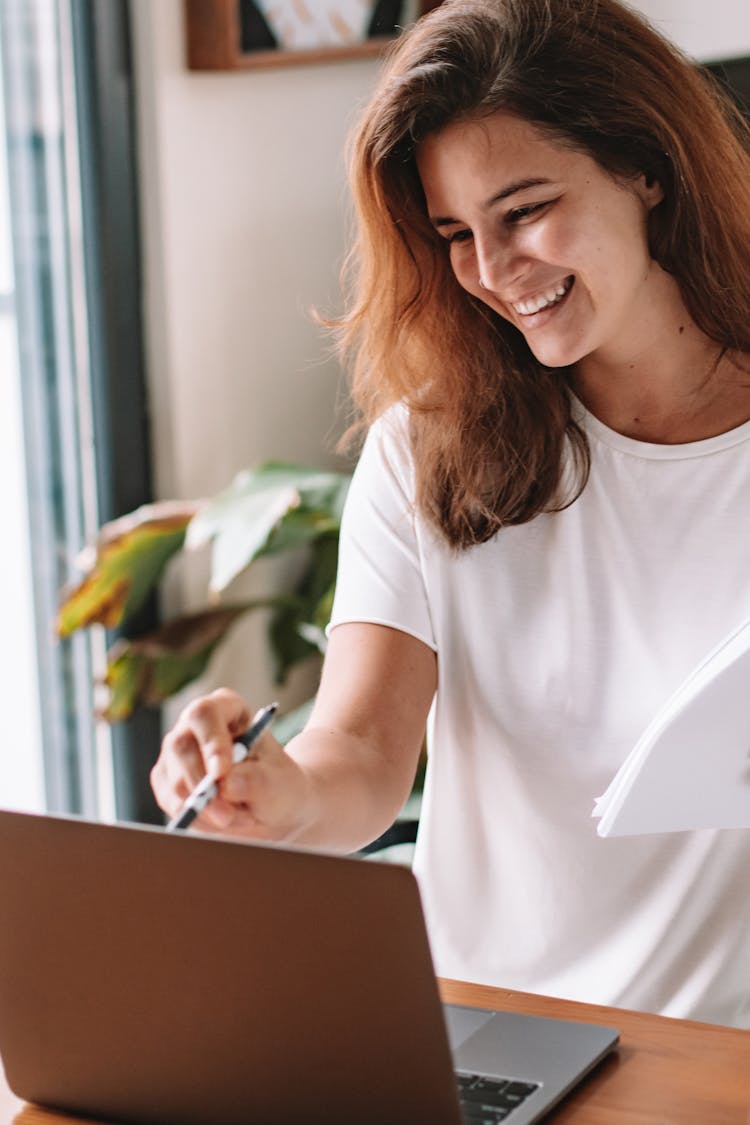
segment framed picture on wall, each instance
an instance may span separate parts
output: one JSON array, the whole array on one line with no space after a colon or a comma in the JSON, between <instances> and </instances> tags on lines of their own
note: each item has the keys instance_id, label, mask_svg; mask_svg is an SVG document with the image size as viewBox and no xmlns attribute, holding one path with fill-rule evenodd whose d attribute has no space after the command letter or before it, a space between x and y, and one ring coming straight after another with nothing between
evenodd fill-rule
<instances>
[{"instance_id":1,"label":"framed picture on wall","mask_svg":"<svg viewBox=\"0 0 750 1125\"><path fill-rule=\"evenodd\" d=\"M197 70L232 70L325 61L377 54L407 26L426 12L440 5L441 0L185 0L188 67Z\"/></svg>"}]
</instances>

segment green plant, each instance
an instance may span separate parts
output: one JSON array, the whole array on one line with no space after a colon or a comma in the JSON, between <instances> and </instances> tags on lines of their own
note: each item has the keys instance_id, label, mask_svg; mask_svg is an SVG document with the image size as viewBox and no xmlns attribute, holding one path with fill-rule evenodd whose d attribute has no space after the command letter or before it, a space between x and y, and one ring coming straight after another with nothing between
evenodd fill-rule
<instances>
[{"instance_id":1,"label":"green plant","mask_svg":"<svg viewBox=\"0 0 750 1125\"><path fill-rule=\"evenodd\" d=\"M283 683L292 666L324 648L336 571L341 514L350 476L279 462L269 462L239 474L228 489L206 502L163 501L148 505L103 526L96 541L82 556L83 579L63 596L56 627L61 638L97 623L121 632L109 651L104 679L108 697L101 714L112 723L128 718L138 706L156 706L202 675L216 649L239 618L259 608L271 609L269 636L277 682ZM211 569L206 608L167 622L148 634L129 636L128 628L176 554L211 544ZM300 572L288 592L241 601L221 601L234 580L257 559L291 552L302 553ZM286 723L297 726L309 704ZM283 720L277 726L283 740Z\"/></svg>"}]
</instances>

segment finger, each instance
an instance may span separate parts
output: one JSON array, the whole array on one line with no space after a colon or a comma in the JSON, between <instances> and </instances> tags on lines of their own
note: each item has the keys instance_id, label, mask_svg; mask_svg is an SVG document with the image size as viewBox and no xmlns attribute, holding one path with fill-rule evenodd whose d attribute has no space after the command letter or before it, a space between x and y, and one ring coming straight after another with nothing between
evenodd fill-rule
<instances>
[{"instance_id":1,"label":"finger","mask_svg":"<svg viewBox=\"0 0 750 1125\"><path fill-rule=\"evenodd\" d=\"M163 810L172 815L192 790L203 774L203 760L194 738L188 732L172 731L163 740L160 755L151 773L150 779L152 788L158 803Z\"/></svg>"},{"instance_id":2,"label":"finger","mask_svg":"<svg viewBox=\"0 0 750 1125\"><path fill-rule=\"evenodd\" d=\"M178 728L166 736L163 742L165 771L168 782L176 789L185 790L187 795L202 779L205 773L205 768L202 755L197 741L191 731Z\"/></svg>"},{"instance_id":3,"label":"finger","mask_svg":"<svg viewBox=\"0 0 750 1125\"><path fill-rule=\"evenodd\" d=\"M234 804L243 804L249 807L254 801L258 786L284 762L286 756L282 746L269 731L265 731L253 744L244 761L239 763L219 782L219 795Z\"/></svg>"},{"instance_id":4,"label":"finger","mask_svg":"<svg viewBox=\"0 0 750 1125\"><path fill-rule=\"evenodd\" d=\"M194 826L204 831L224 832L241 819L245 809L226 800L218 794L206 807L194 822Z\"/></svg>"},{"instance_id":5,"label":"finger","mask_svg":"<svg viewBox=\"0 0 750 1125\"><path fill-rule=\"evenodd\" d=\"M204 772L215 778L226 776L233 764L233 738L247 727L250 715L247 705L239 695L226 689L221 689L195 701L186 708L179 721L179 727L190 732L194 737L202 757Z\"/></svg>"},{"instance_id":6,"label":"finger","mask_svg":"<svg viewBox=\"0 0 750 1125\"><path fill-rule=\"evenodd\" d=\"M256 820L252 812L228 805L226 819L217 820L207 810L192 823L191 828L202 832L243 839L269 839L268 830Z\"/></svg>"}]
</instances>

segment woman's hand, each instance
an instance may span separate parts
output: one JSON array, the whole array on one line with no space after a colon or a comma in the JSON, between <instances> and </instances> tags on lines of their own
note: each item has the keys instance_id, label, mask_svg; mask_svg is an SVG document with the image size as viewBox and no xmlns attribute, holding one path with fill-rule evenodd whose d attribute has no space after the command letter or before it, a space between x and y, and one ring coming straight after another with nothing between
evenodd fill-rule
<instances>
[{"instance_id":1,"label":"woman's hand","mask_svg":"<svg viewBox=\"0 0 750 1125\"><path fill-rule=\"evenodd\" d=\"M428 712L437 684L436 654L422 641L386 626L349 622L332 629L313 713L304 730L283 749L268 730L259 738L244 762L233 766L232 741L249 726L252 711L241 697L231 690L217 690L189 705L163 740L161 754L151 774L152 786L160 807L172 817L206 773L219 780L218 795L193 823L204 830L347 852L355 851L384 831L397 816L413 785Z\"/></svg>"},{"instance_id":2,"label":"woman's hand","mask_svg":"<svg viewBox=\"0 0 750 1125\"><path fill-rule=\"evenodd\" d=\"M251 720L251 712L245 701L233 691L222 689L194 701L181 713L176 724L163 740L160 755L151 773L151 784L160 807L170 816L175 815L198 782L207 774L217 780L218 793L196 820L195 827L228 835L275 840L291 840L306 827L312 818L312 788L304 771L267 730L257 739L243 763L233 764L233 740L246 730Z\"/></svg>"}]
</instances>

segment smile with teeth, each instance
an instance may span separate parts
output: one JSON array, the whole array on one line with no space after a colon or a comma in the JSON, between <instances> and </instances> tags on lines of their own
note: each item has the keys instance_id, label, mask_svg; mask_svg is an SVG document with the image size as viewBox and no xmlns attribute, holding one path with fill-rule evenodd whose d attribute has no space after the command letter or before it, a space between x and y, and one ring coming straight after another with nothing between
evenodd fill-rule
<instances>
[{"instance_id":1,"label":"smile with teeth","mask_svg":"<svg viewBox=\"0 0 750 1125\"><path fill-rule=\"evenodd\" d=\"M571 289L574 278L570 276L560 283L546 291L526 300L510 303L515 312L522 316L531 316L546 308L552 307L561 301Z\"/></svg>"}]
</instances>

